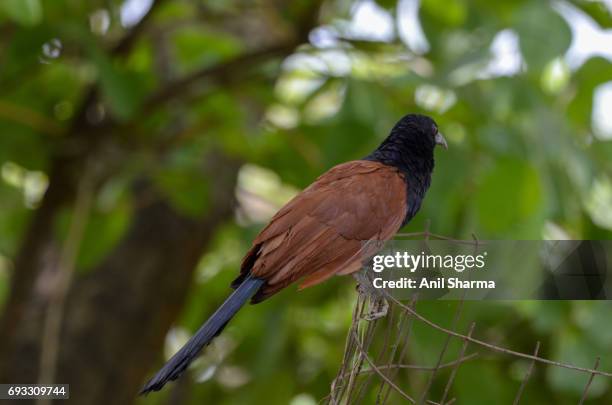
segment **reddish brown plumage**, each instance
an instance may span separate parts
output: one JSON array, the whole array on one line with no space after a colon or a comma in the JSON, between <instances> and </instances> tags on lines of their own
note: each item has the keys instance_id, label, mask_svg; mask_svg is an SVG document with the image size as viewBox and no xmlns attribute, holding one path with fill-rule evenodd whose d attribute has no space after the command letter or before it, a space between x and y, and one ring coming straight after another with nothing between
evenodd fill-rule
<instances>
[{"instance_id":1,"label":"reddish brown plumage","mask_svg":"<svg viewBox=\"0 0 612 405\"><path fill-rule=\"evenodd\" d=\"M272 295L296 280L303 279L299 288L305 288L319 283L336 274L349 274L360 269L364 260L374 254L379 244L367 241L387 241L398 231L406 214L406 184L400 171L396 168L374 161L358 160L335 166L321 176L311 185L295 197L278 212L254 240L252 247L243 260L239 280L250 272L254 277L263 279L267 282L253 298L253 302L258 302Z\"/></svg>"},{"instance_id":2,"label":"reddish brown plumage","mask_svg":"<svg viewBox=\"0 0 612 405\"><path fill-rule=\"evenodd\" d=\"M434 163L433 151L437 144L448 146L431 118L416 114L408 114L399 121L378 148L362 160L345 163L331 169L281 209L255 239L241 266L241 274L232 284L235 290L186 343L156 374L144 387L141 394L159 390L168 382L177 379L205 346L209 344L248 300L258 302L274 294L294 281L301 280L301 289L317 284L336 274L349 274L360 269L361 265L382 246L382 242L389 239L416 214L430 184Z\"/></svg>"}]
</instances>

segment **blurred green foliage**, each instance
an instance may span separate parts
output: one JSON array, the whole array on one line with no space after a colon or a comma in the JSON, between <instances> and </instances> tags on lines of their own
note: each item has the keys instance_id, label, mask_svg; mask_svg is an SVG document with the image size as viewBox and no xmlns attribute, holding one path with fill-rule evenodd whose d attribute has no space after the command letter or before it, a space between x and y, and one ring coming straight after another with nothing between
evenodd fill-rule
<instances>
[{"instance_id":1,"label":"blurred green foliage","mask_svg":"<svg viewBox=\"0 0 612 405\"><path fill-rule=\"evenodd\" d=\"M254 22L262 5L248 5L241 1L175 1L164 4L125 60L115 60L108 51L128 29L121 21L121 1L7 0L0 1L0 249L0 299L4 298L12 261L28 221L45 191L50 159L71 146L61 142L90 84L100 82L104 102L86 115L93 121L110 117L121 124L128 156L117 160L118 170L100 189L77 261L80 273L100 262L123 234L135 209L128 192L132 180L146 173L184 215L197 216L207 211L210 181L201 175L202 156L213 149L245 162L237 192L241 206L237 220L215 235L215 245L203 256L182 318L168 340L168 354L215 309L228 293L228 286L255 233L284 201L334 164L364 156L384 138L395 121L408 111L432 115L449 141L449 151L438 151L433 184L419 214L406 229L420 231L429 218L434 232L460 238L476 234L481 239L610 239L612 228L612 134L594 131L592 116L594 91L612 78L612 62L595 56L578 66L563 58L573 38L571 29L554 4L541 1L466 1L422 0L418 13L428 51L399 39L400 26L415 24L395 1L361 2L327 1L320 14L320 26L311 35L312 44L301 46L284 62L280 72L265 64L261 70L275 80L251 80L248 74L238 83L197 82L183 99L149 111L143 103L154 90L171 80L232 58L277 35L290 20ZM191 376L204 383L194 385L186 403L218 403L314 404L327 393L340 362L354 296L352 280L337 279L298 294L291 288L263 304L245 309L194 368ZM539 339L544 357L588 367L601 355L601 369L612 370L610 307L609 302L531 302L490 304L468 303L461 330L476 319L478 336L529 353ZM453 394L460 404L510 403L528 364L512 357L485 357L461 367ZM559 368L537 369L524 395L526 403L577 403L588 376ZM444 335L422 325L416 326L410 360L418 364L435 364ZM491 67L495 59L491 44L505 30L516 36L522 58L512 73L501 73ZM391 36L377 41L349 23L364 4L389 17ZM612 27L612 15L603 2L575 0L570 4L604 29ZM450 325L454 305L446 302L421 302L417 308L434 321ZM595 378L591 392L592 404L612 403L610 380ZM426 375L400 381L417 390L426 383ZM58 234L66 234L68 211L55 223ZM141 403L164 404L166 393L142 399ZM460 343L454 342L447 359L455 357Z\"/></svg>"}]
</instances>

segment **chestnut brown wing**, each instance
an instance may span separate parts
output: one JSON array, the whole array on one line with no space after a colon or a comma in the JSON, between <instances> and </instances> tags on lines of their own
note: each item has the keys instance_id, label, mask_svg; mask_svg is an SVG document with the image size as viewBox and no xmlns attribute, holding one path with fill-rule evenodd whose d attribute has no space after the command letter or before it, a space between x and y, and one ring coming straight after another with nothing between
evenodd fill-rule
<instances>
[{"instance_id":1,"label":"chestnut brown wing","mask_svg":"<svg viewBox=\"0 0 612 405\"><path fill-rule=\"evenodd\" d=\"M391 238L400 228L406 212L406 185L398 169L376 162L359 160L346 163L336 166L318 178L315 182L285 205L255 239L252 247L243 260L240 279L250 272L256 277L265 279L266 283L254 298L255 302L265 299L296 280L303 279L300 288L308 287L321 282L335 274L348 274L360 269L363 261L379 249L380 244L367 241L385 241Z\"/></svg>"}]
</instances>

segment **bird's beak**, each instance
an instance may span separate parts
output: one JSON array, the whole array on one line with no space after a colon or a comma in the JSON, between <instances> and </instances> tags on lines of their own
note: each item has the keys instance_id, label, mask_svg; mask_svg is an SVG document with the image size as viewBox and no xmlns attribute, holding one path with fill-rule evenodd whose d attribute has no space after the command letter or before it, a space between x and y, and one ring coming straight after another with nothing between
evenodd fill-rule
<instances>
[{"instance_id":1,"label":"bird's beak","mask_svg":"<svg viewBox=\"0 0 612 405\"><path fill-rule=\"evenodd\" d=\"M439 132L435 135L435 143L442 146L444 149L448 149L448 145L446 140L443 135Z\"/></svg>"}]
</instances>

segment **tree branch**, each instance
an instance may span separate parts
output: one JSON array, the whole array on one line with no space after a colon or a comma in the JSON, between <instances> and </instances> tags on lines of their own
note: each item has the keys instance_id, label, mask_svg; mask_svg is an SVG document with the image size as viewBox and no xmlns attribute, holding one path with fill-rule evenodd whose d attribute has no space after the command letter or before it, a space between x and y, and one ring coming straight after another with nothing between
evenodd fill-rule
<instances>
[{"instance_id":1,"label":"tree branch","mask_svg":"<svg viewBox=\"0 0 612 405\"><path fill-rule=\"evenodd\" d=\"M168 0L154 0L154 1L147 13L143 17L136 25L132 27L128 33L112 48L111 55L116 56L123 56L129 54L137 40L146 28L149 22L157 9L164 4Z\"/></svg>"},{"instance_id":2,"label":"tree branch","mask_svg":"<svg viewBox=\"0 0 612 405\"><path fill-rule=\"evenodd\" d=\"M307 43L310 30L316 25L318 14L322 0L317 0L312 3L308 9L302 14L298 20L293 38L281 43L246 53L216 65L203 68L188 75L168 83L154 93L144 102L141 110L144 115L157 107L185 93L190 87L203 80L207 80L228 83L243 78L252 66L272 58L289 54L298 46L303 43Z\"/></svg>"},{"instance_id":3,"label":"tree branch","mask_svg":"<svg viewBox=\"0 0 612 405\"><path fill-rule=\"evenodd\" d=\"M207 67L170 82L155 92L144 102L141 110L141 114L146 114L150 112L160 105L185 94L192 86L201 81L206 80L228 83L237 81L255 65L274 57L289 54L298 44L294 41L288 42L261 49L238 56L225 62L220 63L216 65Z\"/></svg>"},{"instance_id":4,"label":"tree branch","mask_svg":"<svg viewBox=\"0 0 612 405\"><path fill-rule=\"evenodd\" d=\"M127 56L140 36L144 31L155 13L167 0L154 0L149 10L136 25L132 27L118 43L108 51L111 57L122 57ZM77 136L82 133L90 125L87 121L87 113L94 105L98 101L99 95L99 90L98 83L93 84L86 92L80 107L74 117L69 135L73 136Z\"/></svg>"}]
</instances>

